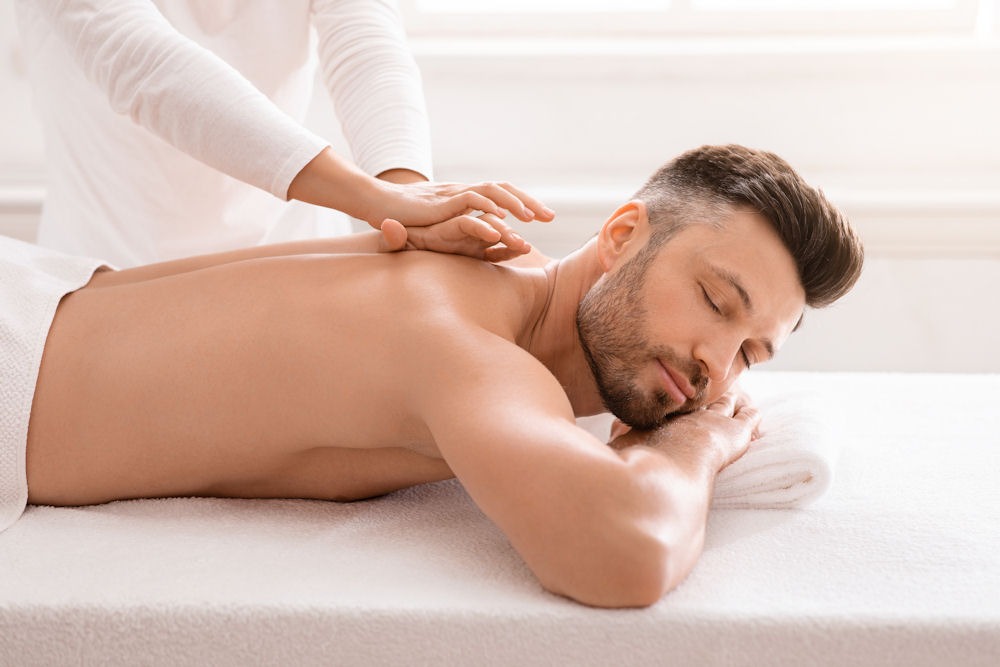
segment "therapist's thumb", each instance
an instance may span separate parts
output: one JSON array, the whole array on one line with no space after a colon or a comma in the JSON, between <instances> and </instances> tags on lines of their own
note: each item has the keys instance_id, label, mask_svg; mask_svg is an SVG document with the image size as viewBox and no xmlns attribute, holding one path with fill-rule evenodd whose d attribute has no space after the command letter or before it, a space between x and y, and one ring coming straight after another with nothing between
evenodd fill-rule
<instances>
[{"instance_id":1,"label":"therapist's thumb","mask_svg":"<svg viewBox=\"0 0 1000 667\"><path fill-rule=\"evenodd\" d=\"M380 227L381 235L378 248L379 252L397 252L405 249L407 241L407 230L399 221L392 219L385 219Z\"/></svg>"}]
</instances>

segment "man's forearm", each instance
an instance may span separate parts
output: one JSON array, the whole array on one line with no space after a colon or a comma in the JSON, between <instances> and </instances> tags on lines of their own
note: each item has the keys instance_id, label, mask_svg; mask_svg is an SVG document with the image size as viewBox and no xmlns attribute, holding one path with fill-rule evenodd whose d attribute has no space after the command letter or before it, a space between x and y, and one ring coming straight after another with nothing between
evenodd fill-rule
<instances>
[{"instance_id":1,"label":"man's forearm","mask_svg":"<svg viewBox=\"0 0 1000 667\"><path fill-rule=\"evenodd\" d=\"M258 246L231 251L191 257L115 271L109 271L97 274L91 282L89 287L104 287L137 282L193 271L229 263L259 258L311 254L374 253L381 251L382 233L378 231L370 231L339 237L303 240L271 245Z\"/></svg>"},{"instance_id":2,"label":"man's forearm","mask_svg":"<svg viewBox=\"0 0 1000 667\"><path fill-rule=\"evenodd\" d=\"M714 411L700 411L678 418L654 431L629 431L609 443L625 463L629 479L627 501L622 503L628 521L644 526L655 537L659 548L649 550L654 561L645 567L658 568L659 576L651 576L646 593L648 605L679 585L694 567L703 549L707 519L717 473L736 455L745 449L753 423L741 424ZM585 602L605 606L600 600L594 601L572 595ZM638 567L644 559L637 559L633 567Z\"/></svg>"},{"instance_id":3,"label":"man's forearm","mask_svg":"<svg viewBox=\"0 0 1000 667\"><path fill-rule=\"evenodd\" d=\"M678 457L657 449L637 445L619 453L634 471L636 485L657 501L656 516L666 549L663 563L664 573L661 595L672 590L683 581L693 568L703 549L708 512L717 470L711 457L700 455Z\"/></svg>"}]
</instances>

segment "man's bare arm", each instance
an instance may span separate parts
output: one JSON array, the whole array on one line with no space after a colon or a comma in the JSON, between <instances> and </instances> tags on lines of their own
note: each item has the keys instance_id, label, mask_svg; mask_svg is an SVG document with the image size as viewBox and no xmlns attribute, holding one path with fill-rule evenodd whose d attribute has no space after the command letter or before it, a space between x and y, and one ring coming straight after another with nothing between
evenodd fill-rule
<instances>
[{"instance_id":1,"label":"man's bare arm","mask_svg":"<svg viewBox=\"0 0 1000 667\"><path fill-rule=\"evenodd\" d=\"M463 215L435 225L408 230L396 220L386 220L380 231L364 232L330 238L311 239L251 247L224 252L201 255L116 271L106 271L96 274L88 287L104 287L144 281L234 262L260 258L310 254L383 253L414 249L438 250L441 244L424 240L427 235L443 236L455 251L458 244L465 244L459 253L495 262L508 260L530 251L531 259L515 264L522 266L543 266L548 260L506 227L499 231L493 225L503 223L493 215L486 220Z\"/></svg>"},{"instance_id":2,"label":"man's bare arm","mask_svg":"<svg viewBox=\"0 0 1000 667\"><path fill-rule=\"evenodd\" d=\"M391 252L403 249L406 242L406 230L397 223L386 227L384 233L380 231L365 232L330 238L312 239L252 247L224 252L201 255L115 271L106 271L97 274L87 287L104 287L137 282L193 271L223 264L259 258L312 254L366 253Z\"/></svg>"},{"instance_id":3,"label":"man's bare arm","mask_svg":"<svg viewBox=\"0 0 1000 667\"><path fill-rule=\"evenodd\" d=\"M443 456L480 508L498 524L546 589L590 605L606 607L648 606L684 580L701 553L708 510L716 472L746 447L756 423L756 414L748 408L732 416L732 407L723 405L678 419L660 431L648 434L632 433L613 449L576 426L564 391L542 365L521 350L493 353L498 347L467 332L463 339L450 341L448 365L436 368L437 390L428 393L423 408Z\"/></svg>"},{"instance_id":4,"label":"man's bare arm","mask_svg":"<svg viewBox=\"0 0 1000 667\"><path fill-rule=\"evenodd\" d=\"M658 484L668 485L676 508L683 508L683 513L674 517L673 525L677 532L670 553L669 575L666 579L663 593L673 589L684 579L694 566L703 549L706 523L717 473L745 453L759 426L759 415L742 392L729 392L701 410L674 418L656 430L643 432L631 430L608 443L628 460L646 451L660 460L653 465Z\"/></svg>"}]
</instances>

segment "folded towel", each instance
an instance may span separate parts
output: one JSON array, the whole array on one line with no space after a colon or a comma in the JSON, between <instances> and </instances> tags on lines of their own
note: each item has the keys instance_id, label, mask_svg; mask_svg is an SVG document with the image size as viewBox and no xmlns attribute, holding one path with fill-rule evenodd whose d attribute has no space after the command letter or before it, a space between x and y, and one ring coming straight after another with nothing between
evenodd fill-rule
<instances>
[{"instance_id":1,"label":"folded towel","mask_svg":"<svg viewBox=\"0 0 1000 667\"><path fill-rule=\"evenodd\" d=\"M832 482L837 450L817 398L811 395L797 394L768 400L757 404L761 416L760 435L743 456L722 470L717 476L712 505L716 509L739 508L786 508L803 507L815 501L826 492Z\"/></svg>"},{"instance_id":2,"label":"folded towel","mask_svg":"<svg viewBox=\"0 0 1000 667\"><path fill-rule=\"evenodd\" d=\"M712 505L713 509L758 509L803 507L813 502L825 493L831 484L837 453L829 428L822 416L823 410L816 396L799 393L771 398L755 403L762 416L759 436L742 457L722 470L717 476ZM602 440L607 440L613 416L609 414L577 419L578 424Z\"/></svg>"}]
</instances>

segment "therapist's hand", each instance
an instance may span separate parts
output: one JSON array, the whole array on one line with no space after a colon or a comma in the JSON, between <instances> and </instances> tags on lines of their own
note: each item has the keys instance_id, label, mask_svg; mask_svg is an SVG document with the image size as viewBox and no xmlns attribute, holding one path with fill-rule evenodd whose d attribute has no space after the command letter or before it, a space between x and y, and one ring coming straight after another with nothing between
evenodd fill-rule
<instances>
[{"instance_id":1,"label":"therapist's hand","mask_svg":"<svg viewBox=\"0 0 1000 667\"><path fill-rule=\"evenodd\" d=\"M406 226L408 230L406 249L419 249L470 256L493 262L502 262L525 256L532 251L532 247L503 221L507 208L523 221L537 220L549 222L555 214L540 202L507 183L484 183L476 185L467 185L451 183L430 183L419 173L405 169L394 169L379 174L378 179L403 187L390 189L396 191L380 197L383 201L392 202L401 195L398 205L407 213L402 217L391 216L387 219ZM434 211L450 211L463 204L482 204L483 208L472 211L468 208L461 209L445 220L424 225L426 219L415 215L430 210L433 218L440 214ZM383 220L379 224L385 236L387 228Z\"/></svg>"},{"instance_id":2,"label":"therapist's hand","mask_svg":"<svg viewBox=\"0 0 1000 667\"><path fill-rule=\"evenodd\" d=\"M476 184L429 182L415 172L403 169L395 169L380 174L375 192L369 195L372 212L362 218L377 228L385 218L393 218L408 227L427 226L446 221L471 210L480 210L503 219L508 211L516 218L524 222L537 221L547 222L553 219L555 213L538 200L509 183L503 182L485 182Z\"/></svg>"},{"instance_id":3,"label":"therapist's hand","mask_svg":"<svg viewBox=\"0 0 1000 667\"><path fill-rule=\"evenodd\" d=\"M386 219L392 219L411 229L425 228L409 237L410 247L469 255L499 261L527 253L531 248L503 222L508 210L514 217L524 221L551 221L555 214L539 201L508 183L492 182L473 184L428 182L418 173L403 169L388 170L374 179L327 148L306 165L293 180L287 192L288 198L340 210L379 229ZM478 222L464 218L476 209L492 216Z\"/></svg>"},{"instance_id":4,"label":"therapist's hand","mask_svg":"<svg viewBox=\"0 0 1000 667\"><path fill-rule=\"evenodd\" d=\"M386 219L381 226L382 235L381 252L416 249L464 255L492 262L501 262L525 255L532 250L530 244L510 229L497 217L488 213L477 215L464 214L442 222L425 226L404 227L398 220Z\"/></svg>"}]
</instances>

